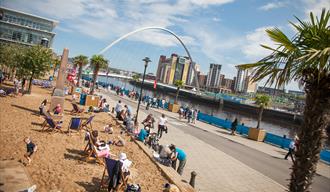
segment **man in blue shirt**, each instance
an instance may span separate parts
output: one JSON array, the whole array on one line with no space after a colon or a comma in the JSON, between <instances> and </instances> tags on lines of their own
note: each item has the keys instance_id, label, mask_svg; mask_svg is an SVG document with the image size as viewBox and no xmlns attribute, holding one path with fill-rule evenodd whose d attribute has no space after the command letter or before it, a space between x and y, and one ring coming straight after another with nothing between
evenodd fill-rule
<instances>
[{"instance_id":1,"label":"man in blue shirt","mask_svg":"<svg viewBox=\"0 0 330 192\"><path fill-rule=\"evenodd\" d=\"M172 144L170 147L171 151L175 153L174 167L172 168L176 169L176 162L175 164L176 159L179 160L179 165L177 169L177 172L181 175L182 175L184 167L185 167L186 161L186 155L184 151L182 149L175 147L176 146Z\"/></svg>"},{"instance_id":2,"label":"man in blue shirt","mask_svg":"<svg viewBox=\"0 0 330 192\"><path fill-rule=\"evenodd\" d=\"M143 143L144 141L148 135L147 131L145 129L141 129L138 135L138 140L142 141Z\"/></svg>"}]
</instances>

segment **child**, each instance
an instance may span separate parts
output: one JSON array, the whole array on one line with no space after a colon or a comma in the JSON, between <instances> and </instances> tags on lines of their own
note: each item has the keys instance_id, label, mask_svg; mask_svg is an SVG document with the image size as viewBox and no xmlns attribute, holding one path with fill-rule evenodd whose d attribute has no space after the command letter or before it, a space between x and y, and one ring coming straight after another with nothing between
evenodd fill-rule
<instances>
[{"instance_id":1,"label":"child","mask_svg":"<svg viewBox=\"0 0 330 192\"><path fill-rule=\"evenodd\" d=\"M55 108L53 110L54 114L57 115L61 113L62 113L62 109L60 104L57 104Z\"/></svg>"},{"instance_id":2,"label":"child","mask_svg":"<svg viewBox=\"0 0 330 192\"><path fill-rule=\"evenodd\" d=\"M104 127L105 134L106 133L112 134L113 132L112 124L111 123L107 125Z\"/></svg>"},{"instance_id":3,"label":"child","mask_svg":"<svg viewBox=\"0 0 330 192\"><path fill-rule=\"evenodd\" d=\"M28 166L31 163L32 159L32 157L33 153L37 151L37 146L33 143L31 141L29 137L25 137L24 142L26 143L27 149L27 153L24 154L24 156L28 161Z\"/></svg>"}]
</instances>

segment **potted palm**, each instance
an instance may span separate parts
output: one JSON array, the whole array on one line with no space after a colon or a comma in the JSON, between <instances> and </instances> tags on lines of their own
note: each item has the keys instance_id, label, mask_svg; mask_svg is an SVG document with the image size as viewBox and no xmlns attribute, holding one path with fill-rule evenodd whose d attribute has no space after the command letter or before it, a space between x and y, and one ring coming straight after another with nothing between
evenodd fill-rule
<instances>
[{"instance_id":1,"label":"potted palm","mask_svg":"<svg viewBox=\"0 0 330 192\"><path fill-rule=\"evenodd\" d=\"M265 137L266 133L266 131L262 129L260 129L260 124L261 122L264 109L270 105L270 101L271 101L269 96L267 95L257 95L255 98L255 105L256 103L259 107L258 118L258 120L256 128L252 128L252 127L249 129L248 138L257 141L263 141Z\"/></svg>"},{"instance_id":2,"label":"potted palm","mask_svg":"<svg viewBox=\"0 0 330 192\"><path fill-rule=\"evenodd\" d=\"M182 80L176 80L174 83L175 86L177 87L176 96L175 100L173 104L170 103L168 109L169 111L173 112L177 112L179 111L179 107L181 107L177 104L179 103L177 102L180 89L181 88L182 88L184 84Z\"/></svg>"}]
</instances>

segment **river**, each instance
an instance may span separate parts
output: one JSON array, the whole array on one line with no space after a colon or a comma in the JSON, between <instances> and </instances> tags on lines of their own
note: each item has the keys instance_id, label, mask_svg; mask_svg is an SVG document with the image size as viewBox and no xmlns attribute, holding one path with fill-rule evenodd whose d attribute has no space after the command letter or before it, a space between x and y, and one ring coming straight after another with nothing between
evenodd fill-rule
<instances>
[{"instance_id":1,"label":"river","mask_svg":"<svg viewBox=\"0 0 330 192\"><path fill-rule=\"evenodd\" d=\"M246 114L248 113L243 113L238 110L229 109L225 108L221 105L215 106L217 105L197 101L193 100L189 100L189 98L179 97L178 102L182 105L187 105L194 108L199 109L202 113L212 114L217 117L224 119L228 119L232 120L238 118L239 122L251 127L255 127L257 124L257 119L252 115ZM262 121L260 127L266 130L266 131L280 136L285 135L291 138L296 134L297 125L293 122L293 123L267 119ZM140 90L140 88L134 85L130 84L128 80L110 77L100 76L98 78L98 82L103 82L115 85L116 86L123 87L129 90ZM151 96L163 98L168 101L174 101L175 95L171 93L163 92L155 90L156 91L150 90L144 90L144 94Z\"/></svg>"}]
</instances>

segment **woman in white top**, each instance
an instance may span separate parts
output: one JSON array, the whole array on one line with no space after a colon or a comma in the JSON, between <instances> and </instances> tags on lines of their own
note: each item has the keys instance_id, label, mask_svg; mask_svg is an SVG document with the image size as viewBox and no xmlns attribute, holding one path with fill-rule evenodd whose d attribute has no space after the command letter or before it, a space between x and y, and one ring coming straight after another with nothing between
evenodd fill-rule
<instances>
[{"instance_id":1,"label":"woman in white top","mask_svg":"<svg viewBox=\"0 0 330 192\"><path fill-rule=\"evenodd\" d=\"M164 130L167 134L167 129L166 122L167 124L167 119L163 113L159 120L158 128L158 132L157 134L160 139L162 137L162 133Z\"/></svg>"}]
</instances>

